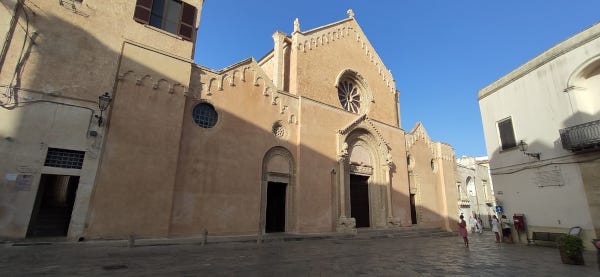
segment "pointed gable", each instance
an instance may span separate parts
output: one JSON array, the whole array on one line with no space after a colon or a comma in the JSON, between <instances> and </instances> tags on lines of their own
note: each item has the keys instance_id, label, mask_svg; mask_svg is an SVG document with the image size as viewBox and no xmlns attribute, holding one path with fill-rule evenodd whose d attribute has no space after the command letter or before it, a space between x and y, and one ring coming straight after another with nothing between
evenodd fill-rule
<instances>
[{"instance_id":1,"label":"pointed gable","mask_svg":"<svg viewBox=\"0 0 600 277\"><path fill-rule=\"evenodd\" d=\"M293 35L296 49L300 53L309 53L320 48L333 47L336 41L350 40L354 44L361 49L364 56L372 65L376 70L382 81L384 82L390 93L396 93L395 81L390 70L386 67L354 17L354 13L349 10L350 17L333 23L322 26L303 32L295 32Z\"/></svg>"},{"instance_id":2,"label":"pointed gable","mask_svg":"<svg viewBox=\"0 0 600 277\"><path fill-rule=\"evenodd\" d=\"M398 101L395 82L390 71L384 64L350 11L348 18L326 25L305 31L301 31L298 20L295 25L295 30L290 37L279 37L275 40L283 41L286 46L290 46L289 63L285 59L273 63L281 65L283 76L288 76L289 86L283 86L289 88L290 93L314 100L321 103L360 115L367 114L369 118L395 126L399 126L399 114L397 106Z\"/></svg>"}]
</instances>

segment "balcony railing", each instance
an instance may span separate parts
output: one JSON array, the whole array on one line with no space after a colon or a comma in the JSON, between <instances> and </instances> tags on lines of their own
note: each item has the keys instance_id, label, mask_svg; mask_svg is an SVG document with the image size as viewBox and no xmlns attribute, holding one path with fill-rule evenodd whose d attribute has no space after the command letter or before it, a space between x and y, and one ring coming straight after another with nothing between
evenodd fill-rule
<instances>
[{"instance_id":1,"label":"balcony railing","mask_svg":"<svg viewBox=\"0 0 600 277\"><path fill-rule=\"evenodd\" d=\"M562 143L564 149L574 151L578 151L587 149L600 147L600 120L596 120L582 124L559 130Z\"/></svg>"}]
</instances>

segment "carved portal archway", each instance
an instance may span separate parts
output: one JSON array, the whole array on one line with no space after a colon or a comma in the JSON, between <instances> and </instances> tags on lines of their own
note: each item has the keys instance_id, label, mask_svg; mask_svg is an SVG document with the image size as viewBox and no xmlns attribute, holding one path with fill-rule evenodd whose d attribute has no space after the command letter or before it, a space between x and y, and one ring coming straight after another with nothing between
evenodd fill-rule
<instances>
[{"instance_id":1,"label":"carved portal archway","mask_svg":"<svg viewBox=\"0 0 600 277\"><path fill-rule=\"evenodd\" d=\"M293 218L295 218L295 211L294 198L296 185L295 184L295 162L291 153L285 147L276 146L267 151L263 159L262 170L261 191L261 200L259 222L259 235L266 233L268 193L269 184L274 185L285 186L285 221L282 232L290 232L296 229Z\"/></svg>"},{"instance_id":2,"label":"carved portal archway","mask_svg":"<svg viewBox=\"0 0 600 277\"><path fill-rule=\"evenodd\" d=\"M337 196L337 218L336 231L341 232L356 232L356 221L351 214L351 175L368 177L369 224L370 228L382 228L400 226L399 220L393 217L391 207L391 180L390 173L393 162L389 151L389 147L372 123L366 116L362 116L346 128L338 131L338 186L336 192Z\"/></svg>"}]
</instances>

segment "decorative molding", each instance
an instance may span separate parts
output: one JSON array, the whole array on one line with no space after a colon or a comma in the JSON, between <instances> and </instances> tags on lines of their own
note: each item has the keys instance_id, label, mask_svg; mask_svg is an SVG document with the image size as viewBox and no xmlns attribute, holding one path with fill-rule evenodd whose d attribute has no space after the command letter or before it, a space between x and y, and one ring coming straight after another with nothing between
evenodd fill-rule
<instances>
[{"instance_id":1,"label":"decorative molding","mask_svg":"<svg viewBox=\"0 0 600 277\"><path fill-rule=\"evenodd\" d=\"M350 172L365 175L373 175L373 167L369 166L358 165L354 164L350 164Z\"/></svg>"},{"instance_id":2,"label":"decorative molding","mask_svg":"<svg viewBox=\"0 0 600 277\"><path fill-rule=\"evenodd\" d=\"M203 95L209 97L215 97L213 90L216 83L219 91L223 90L224 85L228 84L231 87L240 87L235 84L239 82L245 83L247 80L251 80L253 86L262 88L262 94L272 105L277 107L279 114L287 114L287 121L291 124L298 124L297 117L292 110L289 102L297 98L283 92L278 91L272 81L260 67L254 59L251 58L228 67L219 71L212 70L201 66L197 66L201 70L200 79L200 90L197 97ZM246 76L251 73L251 76ZM271 96L269 100L268 96Z\"/></svg>"},{"instance_id":3,"label":"decorative molding","mask_svg":"<svg viewBox=\"0 0 600 277\"><path fill-rule=\"evenodd\" d=\"M349 124L345 127L337 131L340 134L346 135L351 131L357 128L358 125L364 124L368 125L368 129L372 130L373 132L382 143L387 147L389 147L389 144L382 135L381 133L372 121L366 114L363 114L354 121Z\"/></svg>"},{"instance_id":4,"label":"decorative molding","mask_svg":"<svg viewBox=\"0 0 600 277\"><path fill-rule=\"evenodd\" d=\"M485 87L478 92L478 101L494 93L504 87L512 83L533 71L543 66L557 58L594 40L600 37L600 24L598 23L585 30L555 45L527 62L506 75Z\"/></svg>"},{"instance_id":5,"label":"decorative molding","mask_svg":"<svg viewBox=\"0 0 600 277\"><path fill-rule=\"evenodd\" d=\"M356 227L356 222L354 218L348 218L344 216L343 216L338 219L336 230L336 231L342 233L355 233L357 232Z\"/></svg>"},{"instance_id":6,"label":"decorative molding","mask_svg":"<svg viewBox=\"0 0 600 277\"><path fill-rule=\"evenodd\" d=\"M390 70L385 67L383 62L374 49L352 16L350 20L346 20L324 26L317 31L301 33L293 33L293 35L302 35L302 38L299 38L296 47L299 52L305 53L310 50L325 46L337 40L346 39L354 37L355 42L364 50L364 54L377 69L378 74L379 74L391 93L396 93L395 82ZM353 23L356 27L349 25Z\"/></svg>"},{"instance_id":7,"label":"decorative molding","mask_svg":"<svg viewBox=\"0 0 600 277\"><path fill-rule=\"evenodd\" d=\"M127 70L117 75L117 79L119 82L123 82L129 79L135 80L135 86L144 86L146 80L150 80L150 85L153 90L158 90L164 87L169 94L175 94L176 88L181 88L182 95L189 96L191 91L189 88L176 81L169 80L165 78L152 77L152 76L148 74L144 74L143 76L135 74L134 70Z\"/></svg>"},{"instance_id":8,"label":"decorative molding","mask_svg":"<svg viewBox=\"0 0 600 277\"><path fill-rule=\"evenodd\" d=\"M389 149L390 149L389 145L379 130L375 126L373 122L368 118L366 114L363 114L344 128L337 131L338 135L338 161L345 161L347 158L348 146L346 141L349 135L354 131L360 129L371 135L373 141L373 145L377 149L382 160L381 165L385 167L391 167L393 164L393 159Z\"/></svg>"}]
</instances>

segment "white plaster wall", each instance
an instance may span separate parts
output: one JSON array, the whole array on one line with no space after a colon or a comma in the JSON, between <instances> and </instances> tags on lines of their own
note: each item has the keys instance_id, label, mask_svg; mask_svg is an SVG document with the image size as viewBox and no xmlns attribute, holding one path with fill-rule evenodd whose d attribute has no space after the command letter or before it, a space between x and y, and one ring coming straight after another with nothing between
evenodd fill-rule
<instances>
[{"instance_id":1,"label":"white plaster wall","mask_svg":"<svg viewBox=\"0 0 600 277\"><path fill-rule=\"evenodd\" d=\"M67 102L70 106L48 102L40 102L28 105L11 110L0 109L0 118L5 119L0 122L0 152L3 158L0 163L0 237L17 238L25 236L42 174L50 174L80 176L76 199L69 228L69 237L74 237L82 232L96 169L99 149L103 134L102 129L98 129L95 123L88 129L93 116L92 111L95 104L78 101ZM46 153L49 147L77 150L86 152L82 170L47 167L44 165ZM8 174L14 174L33 175L33 180L30 188L25 190L18 188L16 182L6 178ZM88 136L88 130L96 130L100 133L95 137ZM29 122L23 125L19 122Z\"/></svg>"},{"instance_id":2,"label":"white plaster wall","mask_svg":"<svg viewBox=\"0 0 600 277\"><path fill-rule=\"evenodd\" d=\"M586 96L576 89L565 92L570 76L590 58L600 54L600 39L596 38L553 59L549 58L550 51L544 53L509 75L522 70L537 59L548 59L546 63L482 98L482 90L479 101L487 150L490 160L490 164L496 197L505 209L505 214L511 216L515 213L525 213L527 224L554 228L568 228L579 225L585 229L593 229L589 209L578 166L572 153L562 148L559 129L590 121L590 116L581 116L582 113L599 115L598 95L589 94ZM501 150L497 122L511 116L516 141L525 140L529 145L528 152L541 152L541 160L526 156L517 149ZM534 182L536 169L547 169L554 167L560 170L563 186L540 187ZM600 25L596 25L585 32L600 33ZM550 50L558 50L574 41L571 39Z\"/></svg>"}]
</instances>

